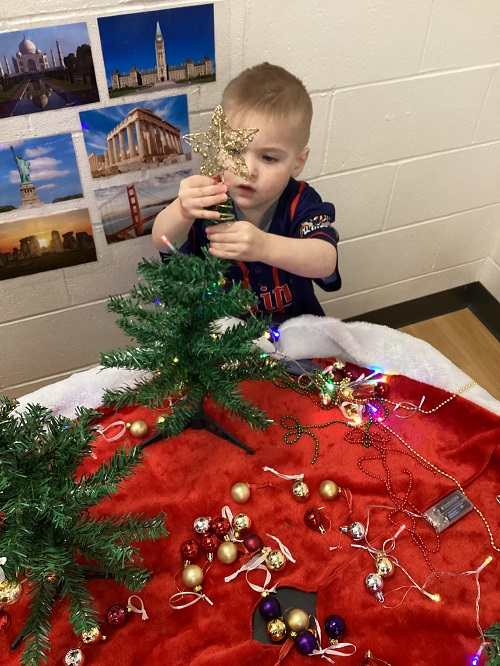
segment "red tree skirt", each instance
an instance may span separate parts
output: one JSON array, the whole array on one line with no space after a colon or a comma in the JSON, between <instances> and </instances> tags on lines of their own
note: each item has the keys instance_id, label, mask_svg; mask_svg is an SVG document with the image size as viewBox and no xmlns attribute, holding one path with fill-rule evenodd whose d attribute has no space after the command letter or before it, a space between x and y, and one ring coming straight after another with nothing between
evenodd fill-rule
<instances>
[{"instance_id":1,"label":"red tree skirt","mask_svg":"<svg viewBox=\"0 0 500 666\"><path fill-rule=\"evenodd\" d=\"M192 522L199 516L217 517L226 503L235 514L242 510L253 520L252 530L273 546L266 533L276 536L289 548L297 564L288 563L282 574L274 574L272 583L317 593L317 617L321 625L328 614L340 614L348 627L343 639L358 646L354 657L333 657L336 663L359 665L367 649L393 666L444 664L451 666L467 665L480 645L476 623L476 584L474 576L434 576L425 588L442 596L438 604L413 588L400 604L409 581L400 569L384 583L385 604L379 603L364 585L365 576L376 569L366 550L352 547L348 536L340 536L339 527L355 520L366 524L368 505L393 506L388 493L388 469L391 491L402 499L407 492L409 502L421 512L457 487L451 477L457 479L488 523L500 547L498 480L499 417L458 396L431 415L418 414L403 420L391 414L384 423L443 474L417 460L394 435L386 443L385 467L380 450L344 439L349 428L339 423L315 431L320 441L319 457L313 466L314 442L307 434L291 445L285 443L281 418L286 414L295 416L303 426L344 418L338 409L323 411L309 398L269 384L255 383L245 386L245 396L261 405L275 422L265 433L257 433L206 405L207 413L255 450L254 457L204 431L187 430L179 436L150 446L145 463L111 500L99 504L98 513L166 513L170 537L140 544L145 564L155 574L141 594L150 619L144 622L136 613L118 630L102 625L107 641L84 647L87 663L101 666L174 665L206 666L216 664L274 665L282 647L271 643L265 645L252 638L252 616L260 597L248 585L243 574L227 584L223 579L239 567L214 561L205 578L203 589L214 605L202 601L184 610L171 610L168 599L182 587L180 544L193 537ZM406 530L397 540L394 556L421 586L432 571L458 573L477 569L489 554L495 559L480 573L481 595L479 619L483 630L500 619L499 566L486 526L475 510L440 535L439 545L433 529L417 518L415 538L421 540L421 550ZM449 397L444 391L401 377L390 377L391 401L408 400L418 405L423 394L427 410ZM67 621L67 608L58 600L54 607L49 664L61 664L66 651L80 643ZM392 525L388 509L371 508L368 538L378 548L403 523L410 525L407 514L392 514ZM13 624L0 640L0 660L5 666L19 663L21 648L12 654L8 648L24 624L28 594L9 610ZM93 580L89 584L104 617L110 604L126 603L130 592L113 581ZM291 483L262 470L265 465L285 474L303 474L312 494L304 505L292 498ZM327 478L352 491L354 512L350 518L345 497L329 503L320 498L317 487ZM139 408L104 415L102 422L145 420L152 428L159 413ZM322 506L328 534L311 531L304 523L305 510ZM118 442L109 443L100 437L96 443L97 460L89 460L87 472L91 471L127 438L132 442L129 432ZM230 499L232 484L243 481L251 485L251 499L243 506ZM316 663L292 649L282 663L292 665ZM262 585L265 573L255 571L251 581Z\"/></svg>"}]
</instances>

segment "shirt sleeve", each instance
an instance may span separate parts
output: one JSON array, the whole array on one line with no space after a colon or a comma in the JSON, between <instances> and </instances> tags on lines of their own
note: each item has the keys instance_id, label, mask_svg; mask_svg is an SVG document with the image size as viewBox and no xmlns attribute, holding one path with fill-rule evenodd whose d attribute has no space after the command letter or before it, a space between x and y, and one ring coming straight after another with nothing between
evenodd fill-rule
<instances>
[{"instance_id":1,"label":"shirt sleeve","mask_svg":"<svg viewBox=\"0 0 500 666\"><path fill-rule=\"evenodd\" d=\"M339 239L339 235L333 224L335 220L335 208L333 204L328 202L323 202L318 193L312 188L307 186L302 193L298 202L292 221L292 237L306 239L313 238L330 242L336 249ZM333 273L329 277L313 280L316 284L326 291L335 291L341 289L341 278L338 269L338 258L337 264Z\"/></svg>"}]
</instances>

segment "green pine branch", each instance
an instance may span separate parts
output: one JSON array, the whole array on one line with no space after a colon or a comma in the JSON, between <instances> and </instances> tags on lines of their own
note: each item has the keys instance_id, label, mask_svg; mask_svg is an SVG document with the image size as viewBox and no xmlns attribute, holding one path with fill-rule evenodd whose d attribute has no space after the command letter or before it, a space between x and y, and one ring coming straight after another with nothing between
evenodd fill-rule
<instances>
[{"instance_id":1,"label":"green pine branch","mask_svg":"<svg viewBox=\"0 0 500 666\"><path fill-rule=\"evenodd\" d=\"M484 636L488 641L485 651L488 657L485 666L500 666L500 623L495 623L484 632Z\"/></svg>"}]
</instances>

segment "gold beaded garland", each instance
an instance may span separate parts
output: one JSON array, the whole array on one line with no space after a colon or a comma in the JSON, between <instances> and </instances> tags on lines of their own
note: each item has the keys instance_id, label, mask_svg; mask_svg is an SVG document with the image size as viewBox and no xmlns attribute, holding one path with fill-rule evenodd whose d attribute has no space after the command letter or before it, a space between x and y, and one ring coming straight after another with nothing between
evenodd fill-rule
<instances>
[{"instance_id":1,"label":"gold beaded garland","mask_svg":"<svg viewBox=\"0 0 500 666\"><path fill-rule=\"evenodd\" d=\"M127 423L126 426L129 430L131 435L137 438L145 437L148 432L148 426L145 421L141 420L136 420L131 423Z\"/></svg>"},{"instance_id":2,"label":"gold beaded garland","mask_svg":"<svg viewBox=\"0 0 500 666\"><path fill-rule=\"evenodd\" d=\"M233 485L231 489L231 496L233 500L237 503L241 504L247 502L250 497L250 486L246 483L240 482Z\"/></svg>"}]
</instances>

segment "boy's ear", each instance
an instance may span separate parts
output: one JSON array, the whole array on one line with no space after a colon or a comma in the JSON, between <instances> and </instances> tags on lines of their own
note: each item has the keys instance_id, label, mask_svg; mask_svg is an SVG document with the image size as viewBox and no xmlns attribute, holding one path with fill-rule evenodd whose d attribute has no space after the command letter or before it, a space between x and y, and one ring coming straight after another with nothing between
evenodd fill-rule
<instances>
[{"instance_id":1,"label":"boy's ear","mask_svg":"<svg viewBox=\"0 0 500 666\"><path fill-rule=\"evenodd\" d=\"M294 178L298 177L304 168L305 165L309 156L310 151L309 147L305 147L298 156L294 167L292 175Z\"/></svg>"}]
</instances>

